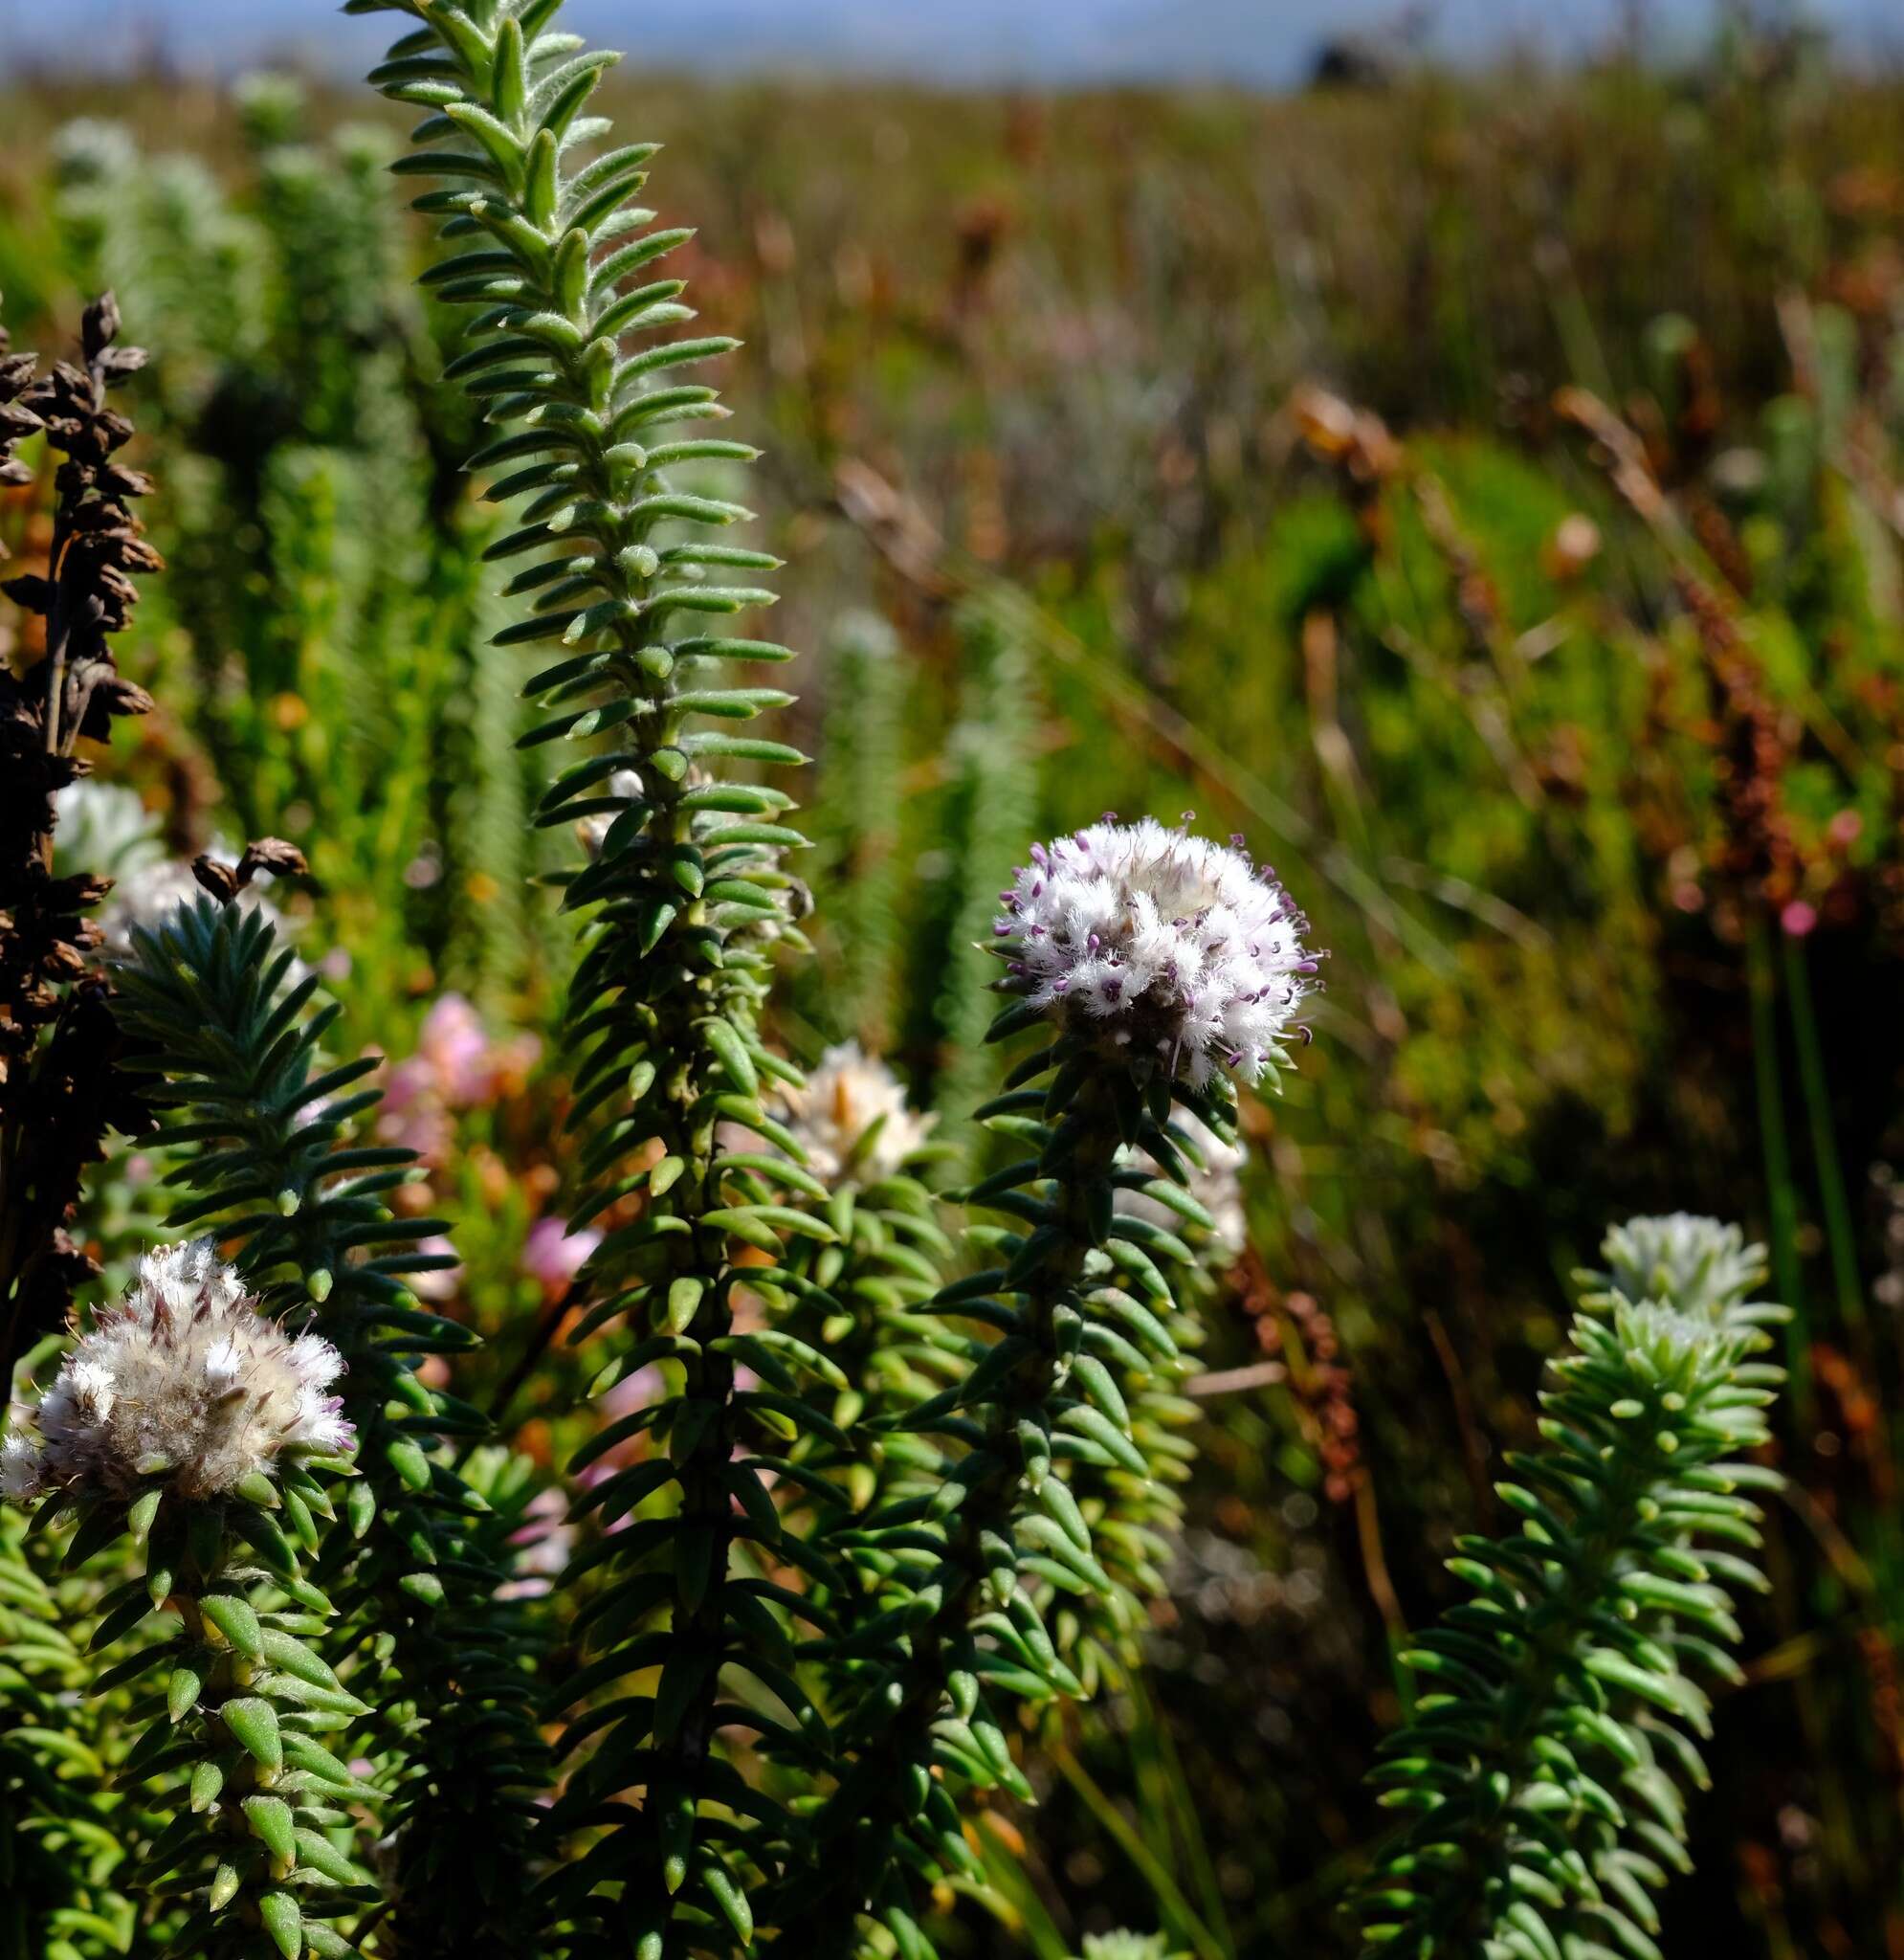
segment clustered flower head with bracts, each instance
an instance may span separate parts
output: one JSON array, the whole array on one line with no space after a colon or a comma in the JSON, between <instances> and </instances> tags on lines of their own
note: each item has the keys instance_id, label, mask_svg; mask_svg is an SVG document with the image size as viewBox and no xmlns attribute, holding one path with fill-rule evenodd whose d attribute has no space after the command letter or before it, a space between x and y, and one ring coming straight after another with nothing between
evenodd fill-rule
<instances>
[{"instance_id":1,"label":"clustered flower head with bracts","mask_svg":"<svg viewBox=\"0 0 1904 1960\"><path fill-rule=\"evenodd\" d=\"M804 1147L808 1167L823 1179L834 1179L858 1153L858 1168L873 1180L893 1175L926 1141L935 1118L912 1110L902 1082L883 1060L866 1055L855 1040L828 1048L802 1086L781 1090L789 1126Z\"/></svg>"},{"instance_id":2,"label":"clustered flower head with bracts","mask_svg":"<svg viewBox=\"0 0 1904 1960\"><path fill-rule=\"evenodd\" d=\"M1302 1002L1313 992L1317 959L1301 943L1306 922L1269 868L1253 865L1237 836L1228 847L1149 819L1123 825L1108 814L1103 821L1031 850L1031 863L1018 872L994 926L995 944L1033 1003L1073 1027L1095 1029L1123 1048L1159 1055L1168 1071L1201 1087L1224 1067L1252 1085L1278 1060Z\"/></svg>"},{"instance_id":3,"label":"clustered flower head with bracts","mask_svg":"<svg viewBox=\"0 0 1904 1960\"><path fill-rule=\"evenodd\" d=\"M344 1368L337 1349L314 1333L293 1336L260 1313L233 1269L220 1262L214 1241L205 1238L144 1255L122 1306L100 1310L37 1404L16 1411L14 1428L0 1448L0 1487L18 1503L57 1487L125 1498L148 1479L162 1477L184 1497L204 1498L229 1491L286 1455L337 1456L351 1449L355 1433L329 1389Z\"/></svg>"}]
</instances>

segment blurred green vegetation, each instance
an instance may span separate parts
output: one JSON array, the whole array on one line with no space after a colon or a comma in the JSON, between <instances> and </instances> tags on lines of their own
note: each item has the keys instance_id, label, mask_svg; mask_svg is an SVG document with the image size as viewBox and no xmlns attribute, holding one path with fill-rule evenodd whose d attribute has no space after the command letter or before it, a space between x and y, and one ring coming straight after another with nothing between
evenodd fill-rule
<instances>
[{"instance_id":1,"label":"blurred green vegetation","mask_svg":"<svg viewBox=\"0 0 1904 1960\"><path fill-rule=\"evenodd\" d=\"M1029 834L1141 810L1239 832L1274 861L1332 954L1314 1046L1281 1102L1249 1110L1255 1257L1215 1313L1207 1364L1252 1384L1209 1394L1185 1541L1145 1682L1033 1750L1039 1826L988 1816L979 1834L1040 1955L1130 1923L1203 1957L1349 1951L1338 1900L1382 1823L1359 1779L1399 1705L1394 1645L1445 1602L1451 1536L1489 1521L1498 1452L1524 1441L1571 1270L1627 1212L1710 1209L1767 1236L1797 1318L1779 1457L1795 1484L1768 1523L1777 1588L1749 1629L1749 1681L1721 1704L1714 1791L1694 1813L1696 1873L1669 1898L1664 1952L1904 1957L1904 1541L1895 1496L1904 1304L1904 92L1743 41L1695 71L1507 77L1298 99L948 99L899 92L623 84L616 121L671 144L653 190L702 227L688 270L705 318L748 341L729 378L740 427L765 446L764 531L789 561L778 635L807 648L817 960L789 973L782 1033L798 1052L853 1032L886 1048L953 1129L990 1080L970 944ZM412 1061L410 1123L467 1260L454 1304L492 1338L476 1390L497 1392L561 1296L560 1258L523 1248L564 1173L562 1056L537 1052L566 961L529 822L542 752L515 750L517 660L488 648L487 508L454 468L456 397L436 385L448 332L410 286L417 247L377 163L397 138L358 100L261 83L229 98L157 78L1 98L0 286L16 341L55 350L87 287L106 278L156 360L138 404L155 538L166 555L125 663L162 702L120 770L182 851L270 832L308 850L313 889L277 895L346 1002L340 1042ZM507 1406L540 1455L589 1366L557 1348ZM1038 715L1001 717L999 672L1030 676ZM0 506L7 538L31 558L32 494ZM107 1237L145 1214L117 1192L95 1222Z\"/></svg>"}]
</instances>

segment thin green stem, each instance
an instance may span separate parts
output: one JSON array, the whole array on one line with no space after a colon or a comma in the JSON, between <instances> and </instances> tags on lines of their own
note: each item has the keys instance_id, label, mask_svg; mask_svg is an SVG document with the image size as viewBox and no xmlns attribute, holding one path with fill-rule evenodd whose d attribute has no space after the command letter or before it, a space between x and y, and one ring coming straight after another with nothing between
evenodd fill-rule
<instances>
[{"instance_id":1,"label":"thin green stem","mask_svg":"<svg viewBox=\"0 0 1904 1960\"><path fill-rule=\"evenodd\" d=\"M1174 1938L1187 1941L1202 1960L1229 1960L1229 1948L1208 1929L1144 1839L1085 1769L1067 1745L1058 1742L1052 1749L1052 1762L1102 1828L1119 1847L1151 1890L1167 1929Z\"/></svg>"},{"instance_id":2,"label":"thin green stem","mask_svg":"<svg viewBox=\"0 0 1904 1960\"><path fill-rule=\"evenodd\" d=\"M1747 942L1747 964L1759 1123L1767 1188L1773 1270L1780 1297L1792 1310L1786 1328L1786 1358L1792 1404L1801 1431L1809 1427L1812 1412L1808 1323L1803 1296L1796 1242L1798 1214L1788 1139L1785 1129L1777 1041L1776 981L1771 954L1769 923L1760 918L1754 922Z\"/></svg>"},{"instance_id":3,"label":"thin green stem","mask_svg":"<svg viewBox=\"0 0 1904 1960\"><path fill-rule=\"evenodd\" d=\"M1140 1780L1160 1785L1176 1818L1180 1848L1188 1861L1205 1922L1214 1930L1227 1958L1234 1953L1235 1940L1229 1927L1227 1905L1195 1800L1168 1723L1161 1719L1152 1702L1143 1671L1133 1669L1123 1690L1132 1704L1149 1760L1149 1775L1140 1766Z\"/></svg>"},{"instance_id":4,"label":"thin green stem","mask_svg":"<svg viewBox=\"0 0 1904 1960\"><path fill-rule=\"evenodd\" d=\"M1861 1336L1868 1323L1859 1271L1855 1234L1837 1146L1828 1084L1811 992L1805 941L1785 934L1782 950L1786 991L1840 1313L1847 1327Z\"/></svg>"}]
</instances>

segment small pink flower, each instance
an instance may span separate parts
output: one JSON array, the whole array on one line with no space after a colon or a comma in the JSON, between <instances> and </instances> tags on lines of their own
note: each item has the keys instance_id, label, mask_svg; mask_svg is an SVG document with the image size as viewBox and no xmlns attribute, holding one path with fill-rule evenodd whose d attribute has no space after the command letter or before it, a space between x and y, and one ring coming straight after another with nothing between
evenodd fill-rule
<instances>
[{"instance_id":1,"label":"small pink flower","mask_svg":"<svg viewBox=\"0 0 1904 1960\"><path fill-rule=\"evenodd\" d=\"M510 1538L515 1577L498 1587L495 1595L498 1600L536 1598L549 1593L553 1578L561 1573L573 1554L577 1533L565 1521L566 1503L561 1492L547 1489L539 1492L526 1507L524 1524Z\"/></svg>"},{"instance_id":2,"label":"small pink flower","mask_svg":"<svg viewBox=\"0 0 1904 1960\"><path fill-rule=\"evenodd\" d=\"M455 1298L463 1283L464 1268L460 1263L454 1267L418 1272L409 1276L410 1288L419 1299L432 1303L442 1303ZM448 1236L436 1235L418 1241L415 1250L421 1254L432 1256L454 1256L455 1248Z\"/></svg>"},{"instance_id":3,"label":"small pink flower","mask_svg":"<svg viewBox=\"0 0 1904 1960\"><path fill-rule=\"evenodd\" d=\"M419 1034L417 1058L428 1067L438 1094L451 1107L469 1107L485 1101L492 1092L496 1073L488 1035L475 1007L461 995L448 992L437 1000L427 1014Z\"/></svg>"},{"instance_id":4,"label":"small pink flower","mask_svg":"<svg viewBox=\"0 0 1904 1960\"><path fill-rule=\"evenodd\" d=\"M651 1363L629 1375L606 1392L599 1399L600 1412L608 1421L617 1420L641 1409L666 1394L666 1383L658 1366Z\"/></svg>"},{"instance_id":5,"label":"small pink flower","mask_svg":"<svg viewBox=\"0 0 1904 1960\"><path fill-rule=\"evenodd\" d=\"M520 1259L521 1270L541 1282L549 1293L559 1293L572 1283L584 1265L602 1242L602 1235L592 1229L570 1233L559 1217L546 1216L536 1221L525 1240Z\"/></svg>"},{"instance_id":6,"label":"small pink flower","mask_svg":"<svg viewBox=\"0 0 1904 1960\"><path fill-rule=\"evenodd\" d=\"M1798 900L1787 903L1781 915L1781 924L1784 933L1793 938L1804 938L1815 929L1819 922L1817 910L1805 901Z\"/></svg>"},{"instance_id":7,"label":"small pink flower","mask_svg":"<svg viewBox=\"0 0 1904 1960\"><path fill-rule=\"evenodd\" d=\"M383 1110L387 1117L406 1114L429 1094L432 1085L431 1071L421 1058L412 1058L390 1067L385 1084Z\"/></svg>"}]
</instances>

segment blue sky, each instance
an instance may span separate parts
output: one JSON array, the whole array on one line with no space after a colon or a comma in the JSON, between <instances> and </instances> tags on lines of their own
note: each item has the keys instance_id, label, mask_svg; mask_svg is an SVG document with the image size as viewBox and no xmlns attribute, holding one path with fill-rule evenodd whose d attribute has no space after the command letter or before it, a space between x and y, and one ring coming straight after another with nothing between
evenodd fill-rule
<instances>
[{"instance_id":1,"label":"blue sky","mask_svg":"<svg viewBox=\"0 0 1904 1960\"><path fill-rule=\"evenodd\" d=\"M1222 77L1269 85L1295 78L1317 42L1333 31L1379 26L1396 15L1395 0L572 0L567 16L579 30L627 48L634 58L722 69L853 69L957 79L1004 77L1062 79ZM294 52L326 66L356 68L386 40L394 17L346 20L323 0L0 0L0 70L11 60L146 45L193 66L241 66ZM1605 36L1621 14L1621 0L1440 0L1434 40L1443 53L1465 58L1515 44L1570 53ZM1811 0L1807 11L1837 29L1848 47L1904 54L1904 11L1895 0ZM1697 35L1713 18L1715 0L1649 0L1645 11L1662 43Z\"/></svg>"}]
</instances>

